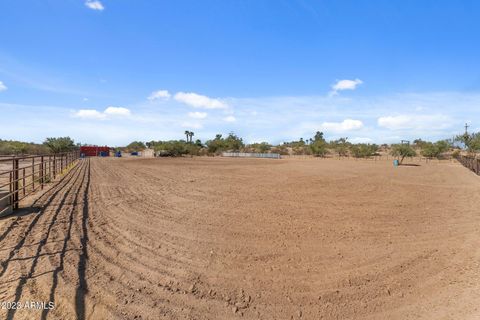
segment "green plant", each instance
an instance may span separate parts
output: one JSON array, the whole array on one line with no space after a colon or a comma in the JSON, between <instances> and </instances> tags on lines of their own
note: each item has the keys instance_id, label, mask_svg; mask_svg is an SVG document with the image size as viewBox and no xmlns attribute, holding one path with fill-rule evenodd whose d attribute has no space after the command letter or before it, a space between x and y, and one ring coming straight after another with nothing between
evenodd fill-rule
<instances>
[{"instance_id":1,"label":"green plant","mask_svg":"<svg viewBox=\"0 0 480 320\"><path fill-rule=\"evenodd\" d=\"M345 138L341 138L337 140L331 141L329 145L331 149L332 149L340 156L346 156L348 155L348 151L351 144L347 141L348 139L346 136Z\"/></svg>"},{"instance_id":2,"label":"green plant","mask_svg":"<svg viewBox=\"0 0 480 320\"><path fill-rule=\"evenodd\" d=\"M458 141L462 143L463 143L469 152L475 152L480 151L480 132L475 132L470 134L466 133L462 135L457 136L454 141Z\"/></svg>"},{"instance_id":3,"label":"green plant","mask_svg":"<svg viewBox=\"0 0 480 320\"><path fill-rule=\"evenodd\" d=\"M411 157L416 156L416 151L408 144L393 144L392 147L391 153L392 155L400 158L400 159L399 163L402 164L405 157Z\"/></svg>"},{"instance_id":4,"label":"green plant","mask_svg":"<svg viewBox=\"0 0 480 320\"><path fill-rule=\"evenodd\" d=\"M355 144L350 146L350 150L353 156L357 158L364 158L374 156L378 150L378 146L375 144L368 144L362 143L364 144Z\"/></svg>"},{"instance_id":5,"label":"green plant","mask_svg":"<svg viewBox=\"0 0 480 320\"><path fill-rule=\"evenodd\" d=\"M128 151L129 152L137 152L145 149L146 147L146 146L143 142L139 141L134 141L132 142L126 146L126 148Z\"/></svg>"},{"instance_id":6,"label":"green plant","mask_svg":"<svg viewBox=\"0 0 480 320\"><path fill-rule=\"evenodd\" d=\"M61 153L71 151L75 149L76 147L74 141L69 137L60 137L56 138L50 137L52 138L46 138L46 139L43 144L48 147L51 151L53 153Z\"/></svg>"},{"instance_id":7,"label":"green plant","mask_svg":"<svg viewBox=\"0 0 480 320\"><path fill-rule=\"evenodd\" d=\"M207 141L206 143L209 153L218 153L224 151L233 151L237 152L241 150L244 146L243 139L237 136L235 133L231 132L225 139L220 133L216 135L215 139Z\"/></svg>"},{"instance_id":8,"label":"green plant","mask_svg":"<svg viewBox=\"0 0 480 320\"><path fill-rule=\"evenodd\" d=\"M260 143L255 143L248 145L245 149L245 151L250 152L264 153L269 152L272 146L266 142L262 142Z\"/></svg>"},{"instance_id":9,"label":"green plant","mask_svg":"<svg viewBox=\"0 0 480 320\"><path fill-rule=\"evenodd\" d=\"M442 154L443 153L447 151L450 147L447 141L444 140L433 143L431 142L424 142L422 146L422 149L421 154L426 157L437 158L439 158Z\"/></svg>"},{"instance_id":10,"label":"green plant","mask_svg":"<svg viewBox=\"0 0 480 320\"><path fill-rule=\"evenodd\" d=\"M325 141L323 132L317 131L313 139L310 139L310 144L309 146L311 151L313 155L324 157L327 152L327 142Z\"/></svg>"}]
</instances>

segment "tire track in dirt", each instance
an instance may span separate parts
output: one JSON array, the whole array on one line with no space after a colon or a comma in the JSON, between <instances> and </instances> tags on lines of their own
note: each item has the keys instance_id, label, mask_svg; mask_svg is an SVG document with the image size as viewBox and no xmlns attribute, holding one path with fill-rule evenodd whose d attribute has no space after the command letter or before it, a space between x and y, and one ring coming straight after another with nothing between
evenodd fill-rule
<instances>
[{"instance_id":1,"label":"tire track in dirt","mask_svg":"<svg viewBox=\"0 0 480 320\"><path fill-rule=\"evenodd\" d=\"M411 169L393 168L387 163L332 161L328 160L274 161L194 158L188 159L91 159L91 167L84 166L76 183L70 182L48 207L22 247L22 254L15 253L11 263L29 265L27 252L38 252L38 233L49 235L49 241L43 245L33 275L35 282L27 281L22 294L47 300L56 299L56 309L37 314L44 319L231 319L241 317L251 319L409 319L466 319L478 316L480 274L478 241L480 220L476 204L480 199L480 183L458 166L425 165ZM22 221L5 236L5 248L15 248L15 241L21 241L15 230L29 226ZM49 229L47 223L59 209L56 225ZM59 201L68 188L73 188L63 206ZM0 251L0 257L8 256L8 251Z\"/></svg>"}]
</instances>

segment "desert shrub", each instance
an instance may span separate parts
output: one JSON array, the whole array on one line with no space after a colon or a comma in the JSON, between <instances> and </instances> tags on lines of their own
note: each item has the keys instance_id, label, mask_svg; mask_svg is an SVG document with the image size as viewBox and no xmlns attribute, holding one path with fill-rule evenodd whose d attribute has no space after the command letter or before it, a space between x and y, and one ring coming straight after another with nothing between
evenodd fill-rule
<instances>
[{"instance_id":1,"label":"desert shrub","mask_svg":"<svg viewBox=\"0 0 480 320\"><path fill-rule=\"evenodd\" d=\"M378 146L375 144L367 144L364 143L360 144L354 144L350 146L350 150L353 156L357 158L364 158L374 156L378 150Z\"/></svg>"},{"instance_id":2,"label":"desert shrub","mask_svg":"<svg viewBox=\"0 0 480 320\"><path fill-rule=\"evenodd\" d=\"M287 146L283 145L277 145L279 146L274 146L269 150L273 153L277 153L281 155L289 155L289 150Z\"/></svg>"},{"instance_id":3,"label":"desert shrub","mask_svg":"<svg viewBox=\"0 0 480 320\"><path fill-rule=\"evenodd\" d=\"M50 149L46 146L42 144L37 144L30 142L25 142L9 140L0 140L0 154L5 155L9 155L16 154L14 155L27 154L45 154L50 152Z\"/></svg>"},{"instance_id":4,"label":"desert shrub","mask_svg":"<svg viewBox=\"0 0 480 320\"><path fill-rule=\"evenodd\" d=\"M266 142L263 142L259 143L254 143L246 146L244 150L246 152L265 153L266 153L270 150L272 146Z\"/></svg>"},{"instance_id":5,"label":"desert shrub","mask_svg":"<svg viewBox=\"0 0 480 320\"><path fill-rule=\"evenodd\" d=\"M321 140L317 141L314 141L309 145L311 153L312 154L315 156L323 157L324 156L327 154L327 146L328 146L325 140L321 141Z\"/></svg>"},{"instance_id":6,"label":"desert shrub","mask_svg":"<svg viewBox=\"0 0 480 320\"><path fill-rule=\"evenodd\" d=\"M285 154L302 155L310 154L311 152L308 146L302 137L297 141L283 142L283 144L278 146L281 150L281 152L284 152Z\"/></svg>"},{"instance_id":7,"label":"desert shrub","mask_svg":"<svg viewBox=\"0 0 480 320\"><path fill-rule=\"evenodd\" d=\"M444 152L448 151L450 147L447 141L442 140L434 143L430 142L426 142L423 144L421 154L426 157L437 158L439 158Z\"/></svg>"},{"instance_id":8,"label":"desert shrub","mask_svg":"<svg viewBox=\"0 0 480 320\"><path fill-rule=\"evenodd\" d=\"M149 143L152 148L159 154L163 156L171 156L175 157L184 155L188 154L193 155L198 155L201 148L197 145L193 143L188 142L181 140L171 140L169 141L153 141Z\"/></svg>"},{"instance_id":9,"label":"desert shrub","mask_svg":"<svg viewBox=\"0 0 480 320\"><path fill-rule=\"evenodd\" d=\"M341 138L337 140L335 140L330 142L329 147L340 156L347 156L348 154L349 148L351 144L348 142L347 141L348 138Z\"/></svg>"}]
</instances>

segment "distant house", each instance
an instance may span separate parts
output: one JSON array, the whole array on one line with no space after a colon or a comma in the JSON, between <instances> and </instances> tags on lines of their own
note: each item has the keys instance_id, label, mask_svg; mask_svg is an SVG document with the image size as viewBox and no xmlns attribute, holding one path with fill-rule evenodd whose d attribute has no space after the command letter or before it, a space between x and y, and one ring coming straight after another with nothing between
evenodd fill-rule
<instances>
[{"instance_id":1,"label":"distant house","mask_svg":"<svg viewBox=\"0 0 480 320\"><path fill-rule=\"evenodd\" d=\"M146 149L145 149L140 152L139 151L139 156L144 157L148 157L146 158L153 157L155 156L155 153L153 149L148 148Z\"/></svg>"}]
</instances>

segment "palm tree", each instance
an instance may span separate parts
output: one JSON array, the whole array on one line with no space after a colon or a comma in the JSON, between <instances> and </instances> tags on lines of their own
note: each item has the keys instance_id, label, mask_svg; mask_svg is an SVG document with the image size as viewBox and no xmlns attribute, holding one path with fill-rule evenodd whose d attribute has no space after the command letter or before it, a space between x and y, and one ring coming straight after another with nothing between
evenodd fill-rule
<instances>
[{"instance_id":1,"label":"palm tree","mask_svg":"<svg viewBox=\"0 0 480 320\"><path fill-rule=\"evenodd\" d=\"M189 141L189 137L190 131L187 130L183 133L186 135L186 141L188 142Z\"/></svg>"},{"instance_id":2,"label":"palm tree","mask_svg":"<svg viewBox=\"0 0 480 320\"><path fill-rule=\"evenodd\" d=\"M190 142L191 143L192 143L192 139L194 135L194 132L189 132Z\"/></svg>"}]
</instances>

